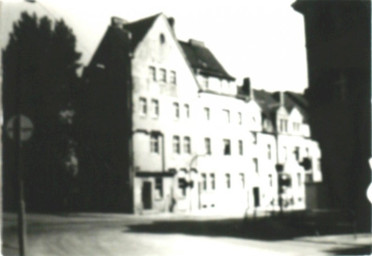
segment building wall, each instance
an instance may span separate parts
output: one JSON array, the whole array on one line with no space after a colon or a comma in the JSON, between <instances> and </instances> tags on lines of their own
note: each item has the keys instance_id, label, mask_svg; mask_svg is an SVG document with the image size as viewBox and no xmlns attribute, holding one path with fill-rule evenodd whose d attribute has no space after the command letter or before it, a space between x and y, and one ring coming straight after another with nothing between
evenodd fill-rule
<instances>
[{"instance_id":1,"label":"building wall","mask_svg":"<svg viewBox=\"0 0 372 256\"><path fill-rule=\"evenodd\" d=\"M131 75L133 84L133 106L132 119L133 123L134 183L134 212L141 213L147 210L158 211L184 211L205 210L241 213L259 210L279 210L278 195L278 175L275 167L281 154L281 145L285 143L289 155L295 145L301 145L301 155L306 143L312 140L304 138L298 131L297 136L292 136L290 130L284 135L278 137L272 133L262 133L261 107L253 100L245 100L236 97L237 87L235 82L213 77L194 75L164 16L159 16L143 39L136 48L133 54ZM290 209L303 209L305 204L305 172L297 161L287 165L294 181L300 174L301 184L292 188L291 195L298 196ZM302 117L298 111L289 116L291 121L302 122ZM179 152L175 152L174 135L179 137ZM279 108L278 113L288 119L288 112L283 108ZM185 148L186 136L190 141L190 153ZM162 81L162 69L167 70L166 82ZM206 149L206 137L210 142L210 154ZM176 73L176 83L171 80L171 71ZM183 188L182 181L193 185ZM152 139L157 142L155 151ZM177 117L175 104L179 105ZM207 89L200 92L199 88ZM227 141L229 146L227 151L226 145ZM156 72L156 79L152 78Z\"/></svg>"}]
</instances>

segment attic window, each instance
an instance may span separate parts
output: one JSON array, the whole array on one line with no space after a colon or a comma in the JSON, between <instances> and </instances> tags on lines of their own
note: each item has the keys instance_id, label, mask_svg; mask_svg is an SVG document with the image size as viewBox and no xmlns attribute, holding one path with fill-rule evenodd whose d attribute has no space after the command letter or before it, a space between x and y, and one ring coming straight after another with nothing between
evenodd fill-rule
<instances>
[{"instance_id":1,"label":"attic window","mask_svg":"<svg viewBox=\"0 0 372 256\"><path fill-rule=\"evenodd\" d=\"M161 33L159 38L160 38L161 45L162 44L166 43L165 42L165 37L163 33Z\"/></svg>"}]
</instances>

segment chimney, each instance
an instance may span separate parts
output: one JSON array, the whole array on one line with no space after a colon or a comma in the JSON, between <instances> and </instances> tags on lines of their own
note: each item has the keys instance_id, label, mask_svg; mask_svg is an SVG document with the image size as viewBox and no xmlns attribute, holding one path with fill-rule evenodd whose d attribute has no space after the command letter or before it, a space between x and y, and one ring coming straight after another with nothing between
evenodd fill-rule
<instances>
[{"instance_id":1,"label":"chimney","mask_svg":"<svg viewBox=\"0 0 372 256\"><path fill-rule=\"evenodd\" d=\"M172 17L170 17L167 19L169 24L172 29L174 29L175 21L176 20Z\"/></svg>"},{"instance_id":2,"label":"chimney","mask_svg":"<svg viewBox=\"0 0 372 256\"><path fill-rule=\"evenodd\" d=\"M280 106L284 106L284 104L285 98L284 98L285 96L285 92L281 91L279 93L280 102Z\"/></svg>"},{"instance_id":3,"label":"chimney","mask_svg":"<svg viewBox=\"0 0 372 256\"><path fill-rule=\"evenodd\" d=\"M250 96L251 99L254 99L254 94L253 89L251 85L250 78L249 79L248 77L243 79L243 88L242 88L245 93Z\"/></svg>"},{"instance_id":4,"label":"chimney","mask_svg":"<svg viewBox=\"0 0 372 256\"><path fill-rule=\"evenodd\" d=\"M193 39L190 39L189 42L190 45L194 46L205 47L204 42Z\"/></svg>"},{"instance_id":5,"label":"chimney","mask_svg":"<svg viewBox=\"0 0 372 256\"><path fill-rule=\"evenodd\" d=\"M175 37L175 19L172 17L168 17L170 18L167 18L169 24L171 28L173 34Z\"/></svg>"},{"instance_id":6,"label":"chimney","mask_svg":"<svg viewBox=\"0 0 372 256\"><path fill-rule=\"evenodd\" d=\"M117 17L116 18L115 16L111 18L111 25L119 28L123 28L124 25L128 23L129 22L124 19Z\"/></svg>"}]
</instances>

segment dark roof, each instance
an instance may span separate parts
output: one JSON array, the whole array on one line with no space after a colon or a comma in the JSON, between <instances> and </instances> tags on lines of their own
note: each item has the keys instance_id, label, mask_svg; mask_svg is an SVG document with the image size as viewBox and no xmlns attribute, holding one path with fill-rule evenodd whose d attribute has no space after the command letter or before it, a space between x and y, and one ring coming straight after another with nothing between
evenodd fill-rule
<instances>
[{"instance_id":1,"label":"dark roof","mask_svg":"<svg viewBox=\"0 0 372 256\"><path fill-rule=\"evenodd\" d=\"M254 94L255 100L260 106L264 115L269 118L274 118L276 110L280 107L280 93L278 92L271 93L263 90L254 90ZM303 117L306 124L308 121L308 102L302 94L291 92L284 92L284 105L285 109L289 112L295 107L299 110Z\"/></svg>"},{"instance_id":2,"label":"dark roof","mask_svg":"<svg viewBox=\"0 0 372 256\"><path fill-rule=\"evenodd\" d=\"M301 113L303 115L304 121L306 124L308 121L308 102L304 96L303 94L291 92L285 92L286 96L286 98L285 102L289 102L291 103L288 103L292 105L292 109L295 105L297 108Z\"/></svg>"},{"instance_id":3,"label":"dark roof","mask_svg":"<svg viewBox=\"0 0 372 256\"><path fill-rule=\"evenodd\" d=\"M191 40L188 42L179 41L180 44L184 52L189 63L194 70L199 70L201 74L213 76L230 80L235 80L235 78L228 74L223 67L215 57L210 50L201 43L195 43Z\"/></svg>"},{"instance_id":4,"label":"dark roof","mask_svg":"<svg viewBox=\"0 0 372 256\"><path fill-rule=\"evenodd\" d=\"M276 100L274 98L272 94L266 91L262 90L253 90L254 94L254 98L257 103L258 103L262 110L263 114L267 116L268 117L272 117L272 113L276 111L277 110L279 106L279 102Z\"/></svg>"},{"instance_id":5,"label":"dark roof","mask_svg":"<svg viewBox=\"0 0 372 256\"><path fill-rule=\"evenodd\" d=\"M160 13L153 16L149 17L133 22L124 25L124 28L132 33L132 48L134 49L143 38L153 24L157 17L161 15Z\"/></svg>"},{"instance_id":6,"label":"dark roof","mask_svg":"<svg viewBox=\"0 0 372 256\"><path fill-rule=\"evenodd\" d=\"M284 106L288 112L291 112L295 106L298 109L302 115L304 119L305 124L306 123L308 119L307 111L308 105L307 101L303 95L298 93L290 92L285 91L287 92L284 92ZM280 93L276 91L273 95L274 99L280 102Z\"/></svg>"}]
</instances>

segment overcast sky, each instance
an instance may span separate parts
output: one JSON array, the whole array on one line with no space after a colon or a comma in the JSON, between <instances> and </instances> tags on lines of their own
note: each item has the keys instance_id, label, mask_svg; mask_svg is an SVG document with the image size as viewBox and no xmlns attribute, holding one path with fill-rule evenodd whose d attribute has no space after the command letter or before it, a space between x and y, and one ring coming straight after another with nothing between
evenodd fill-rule
<instances>
[{"instance_id":1,"label":"overcast sky","mask_svg":"<svg viewBox=\"0 0 372 256\"><path fill-rule=\"evenodd\" d=\"M54 19L62 17L73 30L77 38L77 49L83 53L81 62L86 65L89 61L110 22L110 16L118 16L129 21L133 21L162 12L169 17L175 17L176 36L183 41L192 38L202 41L206 44L229 73L237 78L240 85L242 77L250 77L254 88L261 88L269 91L282 90L289 90L301 92L307 87L307 70L303 16L295 11L290 5L296 0L159 0L36 0L36 3L29 3L24 0L3 0L1 19L1 40L2 48L5 47L8 39L7 35L12 28L12 23L19 18L21 11L35 12L39 15L47 15Z\"/></svg>"}]
</instances>

